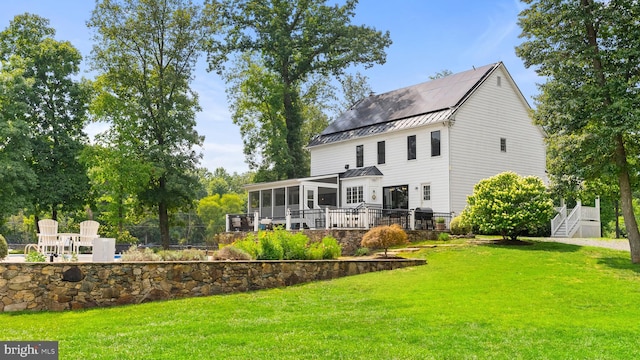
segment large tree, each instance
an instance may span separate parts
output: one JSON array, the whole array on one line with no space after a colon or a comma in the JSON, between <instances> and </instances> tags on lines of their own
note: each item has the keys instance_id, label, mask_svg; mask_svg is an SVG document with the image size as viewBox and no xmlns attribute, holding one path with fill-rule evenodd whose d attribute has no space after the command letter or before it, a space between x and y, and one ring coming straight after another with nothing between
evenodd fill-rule
<instances>
[{"instance_id":1,"label":"large tree","mask_svg":"<svg viewBox=\"0 0 640 360\"><path fill-rule=\"evenodd\" d=\"M254 180L260 182L280 180L286 177L287 171L291 165L286 139L287 131L284 107L282 99L282 85L277 74L265 68L260 60L250 56L243 56L233 70L228 72L225 77L229 85L227 89L233 122L240 127L243 138L246 161L251 169L256 171ZM315 76L298 91L301 116L305 119L298 130L304 144L328 125L328 118L325 112L328 108L328 100L333 88L329 85L326 77ZM299 157L303 159L298 170L303 174L309 171L309 153L302 149Z\"/></svg>"},{"instance_id":2,"label":"large tree","mask_svg":"<svg viewBox=\"0 0 640 360\"><path fill-rule=\"evenodd\" d=\"M260 116L250 125L241 126L245 144L245 154L250 158L246 145L261 142L278 149L275 179L293 178L307 175L307 158L304 151L305 141L302 130L304 122L304 104L300 96L304 86L314 75L328 76L342 74L349 66L361 64L367 66L384 63L386 58L385 48L392 44L388 32L383 33L370 27L351 25L357 0L346 0L343 5L326 6L326 0L225 0L221 8L225 13L220 17L226 20L226 35L223 43L212 42L209 57L210 67L221 71L228 54L257 54L261 60L259 65L264 67L265 81L273 82L270 95L266 116ZM262 118L274 119L274 115L278 120L268 124L269 137L259 137Z\"/></svg>"},{"instance_id":3,"label":"large tree","mask_svg":"<svg viewBox=\"0 0 640 360\"><path fill-rule=\"evenodd\" d=\"M3 70L21 69L21 75L29 85L21 88L22 92L15 99L15 103L22 103L22 113L13 113L16 119L20 118L28 124L31 148L31 152L24 160L28 162L35 174L37 180L30 190L30 197L37 218L41 211L50 211L52 219L56 219L58 210L74 210L82 207L89 189L89 185L85 167L79 162L79 156L86 142L86 136L83 131L87 116L87 107L91 88L85 81L76 79L82 58L79 52L68 41L58 41L53 38L55 30L49 27L47 19L27 13L15 17L7 28L0 33L0 56L3 62Z\"/></svg>"},{"instance_id":4,"label":"large tree","mask_svg":"<svg viewBox=\"0 0 640 360\"><path fill-rule=\"evenodd\" d=\"M198 185L198 179L194 175L200 156L193 148L202 144L203 139L195 131L195 114L199 109L197 96L190 87L198 57L201 53L204 40L209 37L210 22L201 7L186 0L99 0L87 25L95 31L95 45L93 51L93 69L99 71L104 90L110 94L110 101L120 102L119 109L127 108L126 115L105 117L123 137L129 137L136 145L136 155L147 164L151 165L150 178L144 190L137 194L139 199L150 208L157 210L163 247L167 248L170 243L169 212L192 205Z\"/></svg>"},{"instance_id":5,"label":"large tree","mask_svg":"<svg viewBox=\"0 0 640 360\"><path fill-rule=\"evenodd\" d=\"M30 191L35 183L35 175L27 160L30 156L30 150L29 127L23 115L27 112L26 104L21 99L20 94L23 94L29 82L22 76L24 69L10 65L3 61L0 65L0 225L7 216L15 213L20 209L27 207Z\"/></svg>"},{"instance_id":6,"label":"large tree","mask_svg":"<svg viewBox=\"0 0 640 360\"><path fill-rule=\"evenodd\" d=\"M637 1L625 0L596 1L591 0L524 0L530 6L521 12L519 21L525 41L515 50L527 67L534 66L538 74L546 78L546 82L540 86L541 94L536 98L537 106L533 114L535 122L543 127L548 135L551 177L555 180L573 177L579 180L615 177L619 185L620 201L631 249L631 262L640 263L640 235L633 210L632 195L636 179L640 137L640 28L638 24L640 5Z\"/></svg>"}]
</instances>

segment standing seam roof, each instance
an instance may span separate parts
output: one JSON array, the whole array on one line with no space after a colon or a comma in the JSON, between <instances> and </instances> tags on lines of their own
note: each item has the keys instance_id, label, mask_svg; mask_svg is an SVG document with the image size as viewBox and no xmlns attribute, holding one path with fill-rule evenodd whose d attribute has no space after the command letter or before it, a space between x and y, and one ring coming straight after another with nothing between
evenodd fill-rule
<instances>
[{"instance_id":1,"label":"standing seam roof","mask_svg":"<svg viewBox=\"0 0 640 360\"><path fill-rule=\"evenodd\" d=\"M309 147L397 130L433 123L446 120L453 112L455 107L459 106L474 89L496 68L503 63L499 62L441 78L378 95L372 95L355 104L348 110L343 113L320 134L309 143Z\"/></svg>"}]
</instances>

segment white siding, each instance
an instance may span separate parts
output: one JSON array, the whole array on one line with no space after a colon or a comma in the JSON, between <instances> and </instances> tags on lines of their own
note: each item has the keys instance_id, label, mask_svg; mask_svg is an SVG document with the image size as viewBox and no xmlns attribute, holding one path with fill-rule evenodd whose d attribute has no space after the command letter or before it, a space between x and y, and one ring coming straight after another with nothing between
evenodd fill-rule
<instances>
[{"instance_id":1,"label":"white siding","mask_svg":"<svg viewBox=\"0 0 640 360\"><path fill-rule=\"evenodd\" d=\"M381 181L380 188L390 186L408 185L409 193L409 209L429 205L437 212L449 212L449 199L448 151L447 138L448 128L443 123L439 124L404 130L315 147L311 147L311 176L334 173L340 173L345 171L345 165L349 165L350 170L356 168L356 146L363 145L364 151L364 166L376 166L384 175ZM441 131L441 156L431 157L431 131ZM417 156L415 160L407 160L407 138L411 135L416 135L416 148ZM386 153L385 164L377 164L377 141L385 141ZM428 205L422 202L422 193L421 184L430 183L432 192L431 201ZM382 202L382 194L377 190L378 201Z\"/></svg>"},{"instance_id":2,"label":"white siding","mask_svg":"<svg viewBox=\"0 0 640 360\"><path fill-rule=\"evenodd\" d=\"M472 193L474 184L481 180L505 171L511 170L523 176L532 175L540 177L546 182L545 168L545 146L541 130L533 124L529 116L527 107L503 68L498 68L473 94L461 107L455 116L455 122L450 131L451 153L451 210L459 214L466 204L466 196ZM506 152L500 152L500 138L506 138ZM501 87L496 84L498 75L501 79Z\"/></svg>"},{"instance_id":3,"label":"white siding","mask_svg":"<svg viewBox=\"0 0 640 360\"><path fill-rule=\"evenodd\" d=\"M356 168L356 146L364 145L364 166L376 166L384 174L379 187L409 185L409 208L430 206L435 212L461 212L466 204L466 197L472 193L474 185L481 180L505 171L510 170L522 175L535 175L547 181L545 173L545 146L541 129L533 125L528 114L528 107L504 67L499 67L489 77L454 114L453 124L446 122L370 136L311 148L311 176L341 173L345 171L345 164L351 169ZM441 156L431 157L430 133L437 130L441 131ZM417 149L417 160L407 160L407 137L411 135L416 135ZM377 141L386 141L386 163L377 165ZM422 184L431 185L431 202L422 202ZM506 138L506 152L500 152L500 138ZM500 87L497 83L500 76Z\"/></svg>"}]
</instances>

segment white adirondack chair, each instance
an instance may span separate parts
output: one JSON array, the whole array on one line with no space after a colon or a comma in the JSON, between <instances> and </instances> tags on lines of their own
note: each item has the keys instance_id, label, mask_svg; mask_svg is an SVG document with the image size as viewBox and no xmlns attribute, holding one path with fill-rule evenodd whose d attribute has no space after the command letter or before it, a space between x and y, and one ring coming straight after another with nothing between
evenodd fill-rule
<instances>
[{"instance_id":1,"label":"white adirondack chair","mask_svg":"<svg viewBox=\"0 0 640 360\"><path fill-rule=\"evenodd\" d=\"M75 251L77 252L79 249L79 247L89 247L93 248L93 240L99 237L98 233L98 229L100 224L96 221L91 220L87 220L80 223L80 233L78 239L76 243L76 247Z\"/></svg>"},{"instance_id":2,"label":"white adirondack chair","mask_svg":"<svg viewBox=\"0 0 640 360\"><path fill-rule=\"evenodd\" d=\"M54 220L50 219L44 219L37 222L39 230L38 237L38 243L37 248L39 252L46 255L49 254L58 254L62 252L61 243L58 238L58 222Z\"/></svg>"}]
</instances>

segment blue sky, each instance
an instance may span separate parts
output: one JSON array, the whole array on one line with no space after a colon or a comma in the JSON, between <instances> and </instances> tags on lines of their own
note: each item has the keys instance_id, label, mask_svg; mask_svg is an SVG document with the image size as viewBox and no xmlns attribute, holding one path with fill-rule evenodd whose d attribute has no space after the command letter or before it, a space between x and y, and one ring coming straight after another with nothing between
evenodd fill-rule
<instances>
[{"instance_id":1,"label":"blue sky","mask_svg":"<svg viewBox=\"0 0 640 360\"><path fill-rule=\"evenodd\" d=\"M430 76L444 69L458 72L500 61L504 63L527 100L533 105L532 97L538 93L536 83L542 82L532 69L525 69L522 60L515 55L514 48L522 42L518 37L520 30L517 24L517 16L524 6L519 0L396 0L360 0L352 24L365 24L380 30L389 31L393 43L387 51L387 62L360 72L369 78L369 82L375 93L381 93L427 81ZM247 171L239 128L231 122L224 83L215 73L207 73L203 62L192 85L198 93L202 112L197 115L197 131L206 138L202 150L204 157L200 165L212 171L218 167L223 167L231 173ZM9 1L3 0L0 6L0 28L5 29L15 15L27 12L33 13L49 19L52 27L56 29L56 39L69 41L87 58L92 48L91 33L85 25L96 3L90 0L31 0ZM105 129L103 124L92 124L86 129L90 135ZM91 73L83 73L84 77L93 78Z\"/></svg>"}]
</instances>

